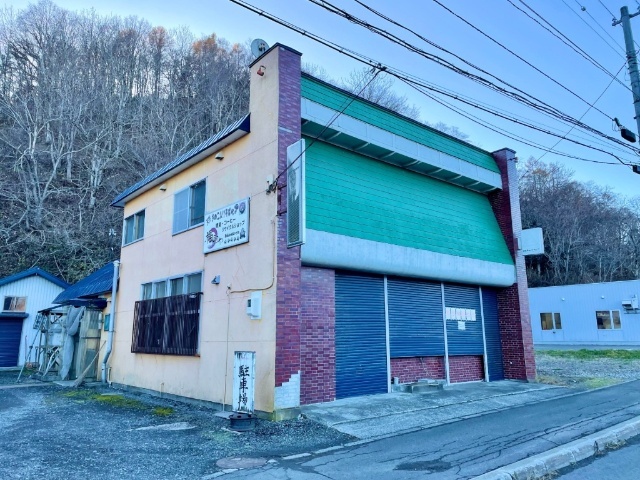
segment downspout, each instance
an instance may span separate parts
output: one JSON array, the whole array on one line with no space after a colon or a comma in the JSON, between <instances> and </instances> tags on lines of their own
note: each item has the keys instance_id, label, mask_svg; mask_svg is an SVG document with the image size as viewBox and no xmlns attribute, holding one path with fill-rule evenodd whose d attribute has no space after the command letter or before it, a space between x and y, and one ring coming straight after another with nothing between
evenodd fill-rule
<instances>
[{"instance_id":1,"label":"downspout","mask_svg":"<svg viewBox=\"0 0 640 480\"><path fill-rule=\"evenodd\" d=\"M102 361L101 374L101 379L102 383L107 383L107 365L112 351L115 320L115 311L117 287L118 282L120 261L113 261L114 268L111 297L110 314L110 320L105 354Z\"/></svg>"}]
</instances>

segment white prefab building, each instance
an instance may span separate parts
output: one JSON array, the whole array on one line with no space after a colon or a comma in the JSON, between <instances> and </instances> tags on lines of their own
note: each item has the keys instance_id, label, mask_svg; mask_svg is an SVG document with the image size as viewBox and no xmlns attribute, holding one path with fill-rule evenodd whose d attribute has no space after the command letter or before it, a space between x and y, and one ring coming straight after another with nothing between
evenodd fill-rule
<instances>
[{"instance_id":1,"label":"white prefab building","mask_svg":"<svg viewBox=\"0 0 640 480\"><path fill-rule=\"evenodd\" d=\"M33 325L39 311L50 306L53 299L69 286L65 281L37 267L35 267L0 279L0 332L0 367L14 367L23 365L25 361L30 362L35 361L35 351L28 349L38 334Z\"/></svg>"},{"instance_id":2,"label":"white prefab building","mask_svg":"<svg viewBox=\"0 0 640 480\"><path fill-rule=\"evenodd\" d=\"M534 345L538 346L567 345L590 345L620 347L629 346L640 346L640 280L533 288L529 289L531 321Z\"/></svg>"}]
</instances>

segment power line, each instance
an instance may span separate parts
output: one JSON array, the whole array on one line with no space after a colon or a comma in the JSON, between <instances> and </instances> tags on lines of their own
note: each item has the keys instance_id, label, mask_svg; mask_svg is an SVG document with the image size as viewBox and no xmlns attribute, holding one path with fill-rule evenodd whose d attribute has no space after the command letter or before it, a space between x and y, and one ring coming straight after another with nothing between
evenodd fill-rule
<instances>
[{"instance_id":1,"label":"power line","mask_svg":"<svg viewBox=\"0 0 640 480\"><path fill-rule=\"evenodd\" d=\"M610 136L577 120L571 116L525 92L454 54L447 51L466 63L498 80L516 91L511 91L499 86L487 79L462 69L436 55L430 54L379 27L373 25L337 7L326 0L308 0L311 2L329 11L371 31L409 50L450 69L459 74L467 77L486 87L498 92L510 98L540 111L547 111L558 118L619 144L637 153L640 151L619 139ZM424 40L445 51L446 50L427 39ZM533 98L532 102L527 96Z\"/></svg>"},{"instance_id":2,"label":"power line","mask_svg":"<svg viewBox=\"0 0 640 480\"><path fill-rule=\"evenodd\" d=\"M511 5L558 39L563 43L603 72L612 78L617 78L604 67L557 29L531 8L524 1L520 0L523 4L543 21L549 25L549 27L544 25L530 14L518 6L511 0L507 0ZM619 80L615 79L618 83L628 90L631 91L630 87Z\"/></svg>"},{"instance_id":3,"label":"power line","mask_svg":"<svg viewBox=\"0 0 640 480\"><path fill-rule=\"evenodd\" d=\"M278 179L288 171L302 156L324 133L337 119L341 115L345 112L348 107L355 101L370 84L374 81L378 74L387 68L380 66L378 67L373 67L371 78L367 82L363 82L363 86L359 89L358 93L351 94L349 101L344 106L341 110L337 111L324 126L323 128L311 141L294 160L292 160L290 164L286 166L284 170L277 175L272 185L270 185L268 191L277 186Z\"/></svg>"},{"instance_id":4,"label":"power line","mask_svg":"<svg viewBox=\"0 0 640 480\"><path fill-rule=\"evenodd\" d=\"M622 165L620 163L607 162L580 157L555 150L554 147L548 148L517 135L507 131L500 127L476 116L468 113L437 97L426 92L422 91L421 93L438 103L466 118L490 130L530 146L534 148L538 149L561 156L587 162L609 165ZM417 89L414 85L412 87Z\"/></svg>"},{"instance_id":5,"label":"power line","mask_svg":"<svg viewBox=\"0 0 640 480\"><path fill-rule=\"evenodd\" d=\"M589 23L567 4L565 0L562 0L565 6L581 20L586 25L608 46L616 53L623 58L626 58L620 52L602 37ZM585 12L592 20L606 35L610 37L617 46L624 52L624 48L600 25L590 13L585 6L582 5L578 0L574 0L581 9L581 11Z\"/></svg>"},{"instance_id":6,"label":"power line","mask_svg":"<svg viewBox=\"0 0 640 480\"><path fill-rule=\"evenodd\" d=\"M461 16L454 12L449 8L437 0L432 0L438 5L475 30L514 56L568 92L579 99L586 104L611 120L613 120L613 118L598 108L595 107L582 97L534 65L489 35ZM359 0L355 0L357 3L362 4Z\"/></svg>"},{"instance_id":7,"label":"power line","mask_svg":"<svg viewBox=\"0 0 640 480\"><path fill-rule=\"evenodd\" d=\"M616 19L616 17L606 5L600 0L598 0L598 1L607 12L611 15L614 20Z\"/></svg>"},{"instance_id":8,"label":"power line","mask_svg":"<svg viewBox=\"0 0 640 480\"><path fill-rule=\"evenodd\" d=\"M602 92L591 105L594 105L596 104L613 83L613 78ZM572 126L570 130L550 148L553 149L568 136L575 127ZM579 119L580 121L590 111L591 107L590 106ZM626 64L626 60L622 66L617 73L616 76L620 73ZM547 152L543 153L538 159L539 160L545 156Z\"/></svg>"},{"instance_id":9,"label":"power line","mask_svg":"<svg viewBox=\"0 0 640 480\"><path fill-rule=\"evenodd\" d=\"M556 137L561 137L561 135L517 120L482 107L465 100L461 97L447 92L443 89L435 89L426 82L414 78L392 67L384 65L370 58L321 37L254 6L242 0L229 0L232 2L285 27L311 39L329 48L370 67L385 68L386 72L403 82L415 85L450 97L463 103L467 103L474 107L488 112L494 115ZM601 149L567 138L568 141L599 152L604 153L613 157L621 163L625 164L619 157L605 150Z\"/></svg>"}]
</instances>

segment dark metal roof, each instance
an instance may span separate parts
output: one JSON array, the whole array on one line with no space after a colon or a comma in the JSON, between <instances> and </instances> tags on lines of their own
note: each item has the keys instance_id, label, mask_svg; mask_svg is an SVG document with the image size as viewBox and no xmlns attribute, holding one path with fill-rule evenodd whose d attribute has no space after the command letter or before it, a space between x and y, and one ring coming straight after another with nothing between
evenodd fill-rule
<instances>
[{"instance_id":1,"label":"dark metal roof","mask_svg":"<svg viewBox=\"0 0 640 480\"><path fill-rule=\"evenodd\" d=\"M250 132L250 114L247 115L228 126L200 144L183 154L173 160L159 170L141 180L118 195L111 204L112 206L123 207L126 201L160 183L166 178L174 175L213 152L207 152L207 150L215 148L222 148Z\"/></svg>"},{"instance_id":2,"label":"dark metal roof","mask_svg":"<svg viewBox=\"0 0 640 480\"><path fill-rule=\"evenodd\" d=\"M63 288L69 287L68 283L61 279L38 267L34 267L13 275L0 279L0 286L6 285L8 284L34 275L39 276Z\"/></svg>"},{"instance_id":3,"label":"dark metal roof","mask_svg":"<svg viewBox=\"0 0 640 480\"><path fill-rule=\"evenodd\" d=\"M114 272L114 263L109 263L90 275L79 281L62 292L53 300L52 304L71 305L80 306L88 303L95 304L96 300L101 304L106 304L103 299L97 299L99 295L111 292Z\"/></svg>"}]
</instances>

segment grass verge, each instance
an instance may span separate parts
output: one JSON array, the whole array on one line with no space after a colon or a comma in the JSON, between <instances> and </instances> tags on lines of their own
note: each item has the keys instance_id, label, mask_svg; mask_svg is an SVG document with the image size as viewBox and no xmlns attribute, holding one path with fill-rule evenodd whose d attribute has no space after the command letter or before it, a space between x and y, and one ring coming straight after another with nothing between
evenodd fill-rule
<instances>
[{"instance_id":1,"label":"grass verge","mask_svg":"<svg viewBox=\"0 0 640 480\"><path fill-rule=\"evenodd\" d=\"M562 358L570 358L587 360L600 359L631 360L640 360L640 350L608 349L603 350L582 349L578 350L540 350L535 353L538 355L545 355Z\"/></svg>"},{"instance_id":2,"label":"grass verge","mask_svg":"<svg viewBox=\"0 0 640 480\"><path fill-rule=\"evenodd\" d=\"M590 389L602 388L620 383L623 380L612 378L584 377L566 377L547 375L538 375L536 378L536 382L550 385L568 387Z\"/></svg>"}]
</instances>

